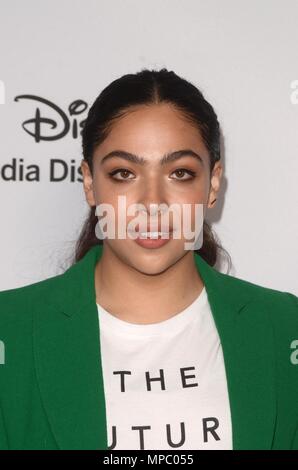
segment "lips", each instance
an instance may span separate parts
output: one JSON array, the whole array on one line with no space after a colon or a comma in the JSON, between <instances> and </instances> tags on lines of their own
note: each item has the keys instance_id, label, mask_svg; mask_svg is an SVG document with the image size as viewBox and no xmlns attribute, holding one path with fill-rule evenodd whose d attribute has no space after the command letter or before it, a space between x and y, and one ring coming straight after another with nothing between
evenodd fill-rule
<instances>
[{"instance_id":1,"label":"lips","mask_svg":"<svg viewBox=\"0 0 298 470\"><path fill-rule=\"evenodd\" d=\"M164 233L168 233L168 234L173 232L173 228L171 228L168 230L161 230L163 229L159 227L155 230L150 230L150 226L149 228L148 226L146 231L143 230L141 231L130 230L129 233L139 234L142 233L157 233L155 232Z\"/></svg>"},{"instance_id":2,"label":"lips","mask_svg":"<svg viewBox=\"0 0 298 470\"><path fill-rule=\"evenodd\" d=\"M139 238L144 239L150 238L151 239L162 239L163 237L167 238L170 237L171 232L166 232L168 233L162 232L152 232L148 233L141 232L138 236Z\"/></svg>"},{"instance_id":3,"label":"lips","mask_svg":"<svg viewBox=\"0 0 298 470\"><path fill-rule=\"evenodd\" d=\"M159 248L167 244L171 239L172 238L171 233L168 233L166 237L164 239L160 236L154 238L145 236L139 235L134 240L134 242L138 244L140 246L147 249L152 249Z\"/></svg>"}]
</instances>

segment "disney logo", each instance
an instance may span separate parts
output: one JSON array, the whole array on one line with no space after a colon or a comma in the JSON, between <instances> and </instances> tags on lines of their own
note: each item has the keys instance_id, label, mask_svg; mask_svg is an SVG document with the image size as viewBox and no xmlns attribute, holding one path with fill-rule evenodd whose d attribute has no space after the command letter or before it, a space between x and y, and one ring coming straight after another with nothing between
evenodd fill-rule
<instances>
[{"instance_id":1,"label":"disney logo","mask_svg":"<svg viewBox=\"0 0 298 470\"><path fill-rule=\"evenodd\" d=\"M36 108L34 117L23 122L22 127L27 133L35 138L35 142L39 142L42 140L47 141L51 141L60 139L67 135L71 128L72 137L77 139L79 132L80 127L80 135L85 122L85 119L78 122L77 116L81 115L86 110L88 106L86 102L79 99L72 102L68 107L69 117L62 109L52 102L44 98L33 95L20 95L15 97L14 101L18 101L22 99L27 99L36 101L47 107L49 113L54 114L55 118L42 116L39 105ZM51 129L58 129L60 130L50 135L45 132L49 125Z\"/></svg>"}]
</instances>

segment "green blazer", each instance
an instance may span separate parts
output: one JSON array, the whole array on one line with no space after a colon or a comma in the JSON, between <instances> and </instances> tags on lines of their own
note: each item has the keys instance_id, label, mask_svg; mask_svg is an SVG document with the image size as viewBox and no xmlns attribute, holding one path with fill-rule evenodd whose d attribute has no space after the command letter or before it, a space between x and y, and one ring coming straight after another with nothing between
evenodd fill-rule
<instances>
[{"instance_id":1,"label":"green blazer","mask_svg":"<svg viewBox=\"0 0 298 470\"><path fill-rule=\"evenodd\" d=\"M102 253L102 245L96 245L89 250L81 260L70 267L62 274L25 286L0 292L0 449L107 449L106 411L100 351L100 335L95 293L94 276L95 265ZM195 262L205 286L222 345L226 371L231 411L233 436L233 449L298 449L298 297L291 293L266 288L217 271L195 253Z\"/></svg>"}]
</instances>

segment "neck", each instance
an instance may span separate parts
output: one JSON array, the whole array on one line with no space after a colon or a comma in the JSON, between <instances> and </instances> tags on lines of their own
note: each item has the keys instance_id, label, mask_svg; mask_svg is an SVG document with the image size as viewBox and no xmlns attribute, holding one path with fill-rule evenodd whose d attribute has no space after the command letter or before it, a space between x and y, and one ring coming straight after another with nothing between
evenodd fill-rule
<instances>
[{"instance_id":1,"label":"neck","mask_svg":"<svg viewBox=\"0 0 298 470\"><path fill-rule=\"evenodd\" d=\"M145 324L163 321L180 312L193 302L203 289L204 285L196 267L193 252L189 251L179 260L159 274L145 274L119 259L110 248L104 246L102 255L95 268L95 278L96 302L119 319L133 323Z\"/></svg>"}]
</instances>

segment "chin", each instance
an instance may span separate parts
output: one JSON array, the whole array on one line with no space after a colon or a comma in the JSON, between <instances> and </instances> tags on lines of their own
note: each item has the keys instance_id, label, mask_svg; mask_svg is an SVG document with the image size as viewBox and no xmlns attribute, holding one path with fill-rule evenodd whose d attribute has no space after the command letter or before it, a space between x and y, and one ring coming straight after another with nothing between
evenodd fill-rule
<instances>
[{"instance_id":1,"label":"chin","mask_svg":"<svg viewBox=\"0 0 298 470\"><path fill-rule=\"evenodd\" d=\"M179 244L172 241L172 247L166 246L159 249L146 249L134 246L130 243L126 244L122 243L118 244L118 243L111 244L110 247L118 258L124 263L142 274L151 275L157 275L163 273L185 255L185 251L181 242Z\"/></svg>"},{"instance_id":2,"label":"chin","mask_svg":"<svg viewBox=\"0 0 298 470\"><path fill-rule=\"evenodd\" d=\"M153 266L151 262L151 264L147 263L143 263L137 262L138 263L133 263L131 266L140 273L145 275L152 276L159 275L166 271L171 265L172 264L164 263L159 263Z\"/></svg>"},{"instance_id":3,"label":"chin","mask_svg":"<svg viewBox=\"0 0 298 470\"><path fill-rule=\"evenodd\" d=\"M182 255L177 257L177 253L166 252L162 253L161 251L155 250L150 250L140 255L135 253L129 255L129 265L139 272L148 275L156 275L161 274L172 266Z\"/></svg>"}]
</instances>

